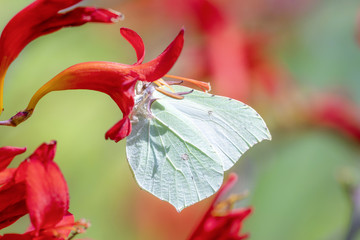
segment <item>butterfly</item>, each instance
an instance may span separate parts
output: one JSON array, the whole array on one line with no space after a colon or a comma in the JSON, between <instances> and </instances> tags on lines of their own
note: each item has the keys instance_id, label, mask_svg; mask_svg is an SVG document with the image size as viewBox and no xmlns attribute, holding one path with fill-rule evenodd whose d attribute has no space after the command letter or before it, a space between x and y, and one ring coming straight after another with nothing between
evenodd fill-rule
<instances>
[{"instance_id":1,"label":"butterfly","mask_svg":"<svg viewBox=\"0 0 360 240\"><path fill-rule=\"evenodd\" d=\"M182 86L172 86L171 89L177 93L183 99L178 99L158 91L152 85L143 87L141 94L137 95L135 109L132 119L132 131L126 141L126 153L129 164L140 187L161 199L170 203L179 211L214 194L220 187L223 181L225 171L232 167L249 148L265 139L270 140L271 135L264 121L256 111L242 102L229 98L195 90Z\"/></svg>"}]
</instances>

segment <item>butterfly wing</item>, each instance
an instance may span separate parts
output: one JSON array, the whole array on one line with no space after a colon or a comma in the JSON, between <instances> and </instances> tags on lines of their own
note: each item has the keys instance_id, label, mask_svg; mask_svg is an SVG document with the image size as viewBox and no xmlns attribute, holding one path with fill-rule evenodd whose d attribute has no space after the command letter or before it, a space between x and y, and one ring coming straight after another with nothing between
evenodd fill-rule
<instances>
[{"instance_id":1,"label":"butterfly wing","mask_svg":"<svg viewBox=\"0 0 360 240\"><path fill-rule=\"evenodd\" d=\"M168 202L175 206L178 211L199 201L214 194L220 187L223 180L223 172L222 165L218 160L215 150L211 146L200 134L195 126L193 126L188 118L181 115L176 110L168 111L169 105L162 110L163 104L155 102L152 107L154 118L145 118L140 116L137 123L133 124L132 133L127 138L127 157L136 179L140 187L148 191L159 198Z\"/></svg>"},{"instance_id":2,"label":"butterfly wing","mask_svg":"<svg viewBox=\"0 0 360 240\"><path fill-rule=\"evenodd\" d=\"M184 99L179 102L179 100L169 98L158 100L161 101L166 101L165 105L177 109L183 116L187 116L202 134L204 138L208 140L215 150L223 165L223 171L227 170L233 166L237 161L249 148L263 140L271 140L271 135L264 121L256 111L249 106L239 101L233 99L206 93L198 91L194 91L193 93L186 95ZM187 87L176 87L176 91L189 91Z\"/></svg>"},{"instance_id":3,"label":"butterfly wing","mask_svg":"<svg viewBox=\"0 0 360 240\"><path fill-rule=\"evenodd\" d=\"M270 135L263 120L253 109L238 101L197 91L186 95L184 99L180 100L167 97L159 93L155 93L153 97L160 97L151 105L152 117L138 116L138 122L133 123L132 133L127 137L127 157L139 186L175 206L178 211L203 199L215 193L220 187L223 180L224 171L233 166L243 153L255 144L265 139L271 139ZM174 86L175 90L179 92L190 90L186 87Z\"/></svg>"}]
</instances>

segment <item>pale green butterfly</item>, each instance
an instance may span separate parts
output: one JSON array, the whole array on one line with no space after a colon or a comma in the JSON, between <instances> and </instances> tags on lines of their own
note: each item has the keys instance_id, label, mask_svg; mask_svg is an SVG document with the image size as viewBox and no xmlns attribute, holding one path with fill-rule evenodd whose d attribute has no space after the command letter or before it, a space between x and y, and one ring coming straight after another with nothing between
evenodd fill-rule
<instances>
[{"instance_id":1,"label":"pale green butterfly","mask_svg":"<svg viewBox=\"0 0 360 240\"><path fill-rule=\"evenodd\" d=\"M155 90L154 84L139 86L132 121L132 133L127 137L126 150L127 157L136 179L141 188L166 201L173 205L178 211L214 194L220 187L223 181L224 172L233 166L242 155L253 145L266 139L270 140L271 136L265 122L255 110L240 101L195 90L182 86L173 86L174 91L185 97L180 100L167 96ZM183 95L182 91L188 93Z\"/></svg>"}]
</instances>

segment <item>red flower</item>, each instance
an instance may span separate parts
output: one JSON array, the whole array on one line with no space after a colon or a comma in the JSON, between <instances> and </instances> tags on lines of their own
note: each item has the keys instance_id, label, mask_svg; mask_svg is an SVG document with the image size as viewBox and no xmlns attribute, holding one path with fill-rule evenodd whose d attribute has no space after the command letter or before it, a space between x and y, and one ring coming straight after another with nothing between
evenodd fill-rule
<instances>
[{"instance_id":1,"label":"red flower","mask_svg":"<svg viewBox=\"0 0 360 240\"><path fill-rule=\"evenodd\" d=\"M235 183L237 180L237 174L231 174L228 180L218 192L215 197L210 207L204 216L195 230L190 237L189 240L239 240L248 238L249 234L239 235L242 225L242 221L252 212L252 208L240 209L231 210L233 204L236 200L236 196L234 197L230 196L228 200L221 201L217 204L217 200L224 195L226 191L230 189Z\"/></svg>"},{"instance_id":2,"label":"red flower","mask_svg":"<svg viewBox=\"0 0 360 240\"><path fill-rule=\"evenodd\" d=\"M0 229L1 229L11 224L21 217L28 213L33 227L23 235L13 234L7 234L0 238L1 239L33 239L33 237L38 237L35 239L53 239L54 235L58 239L63 239L63 236L68 236L74 226L82 225L79 223L75 223L72 215L68 213L69 203L69 197L67 184L57 164L53 161L55 153L56 143L54 141L49 144L43 144L28 158L20 164L18 168L14 169L5 169L15 155L25 152L25 148L18 148L6 147L0 148L0 222Z\"/></svg>"},{"instance_id":3,"label":"red flower","mask_svg":"<svg viewBox=\"0 0 360 240\"><path fill-rule=\"evenodd\" d=\"M83 0L36 0L31 4L14 16L6 26L3 31L0 38L0 115L4 106L2 102L4 80L6 72L9 66L27 44L39 37L56 31L64 27L83 25L88 22L96 22L113 23L121 18L121 14L111 10L91 7L79 7L63 13L59 13L59 11L70 7L82 1Z\"/></svg>"},{"instance_id":4,"label":"red flower","mask_svg":"<svg viewBox=\"0 0 360 240\"><path fill-rule=\"evenodd\" d=\"M166 0L163 5L172 9L171 12L178 11L177 13L182 15L181 20L185 19L190 20L193 25L197 25L201 36L202 41L200 47L194 46L199 56L199 61L202 64L197 64L197 71L206 77L211 78L213 87L216 92L221 95L225 95L231 98L237 99L246 103L250 99L251 83L249 74L249 70L246 65L245 43L245 33L236 25L237 21L229 10L225 8L227 5L234 6L236 1L229 5L230 1L194 0L178 0L177 3L180 7L173 10L174 0ZM170 17L177 16L172 13Z\"/></svg>"},{"instance_id":5,"label":"red flower","mask_svg":"<svg viewBox=\"0 0 360 240\"><path fill-rule=\"evenodd\" d=\"M356 104L346 97L339 94L333 93L324 93L317 95L311 99L311 103L308 104L309 108L307 111L311 113L308 115L310 122L317 126L324 127L328 127L332 129L337 130L338 132L350 137L353 140L359 143L360 141L360 119L359 108Z\"/></svg>"},{"instance_id":6,"label":"red flower","mask_svg":"<svg viewBox=\"0 0 360 240\"><path fill-rule=\"evenodd\" d=\"M129 117L134 107L135 85L138 81L153 82L164 76L172 67L176 61L182 49L184 40L183 38L184 30L181 30L177 37L173 41L158 57L147 63L142 63L144 55L144 46L142 40L137 33L129 29L121 28L120 32L132 45L137 53L138 61L132 65L128 65L111 62L88 62L75 65L67 69L60 73L48 82L35 93L26 109L10 119L6 121L0 122L0 125L6 125L15 126L27 119L32 113L36 105L41 98L48 93L54 91L74 89L85 89L99 91L108 94L116 103L123 113L123 118L110 129L107 132L105 137L113 140L117 142L129 135L131 131L131 125Z\"/></svg>"}]
</instances>

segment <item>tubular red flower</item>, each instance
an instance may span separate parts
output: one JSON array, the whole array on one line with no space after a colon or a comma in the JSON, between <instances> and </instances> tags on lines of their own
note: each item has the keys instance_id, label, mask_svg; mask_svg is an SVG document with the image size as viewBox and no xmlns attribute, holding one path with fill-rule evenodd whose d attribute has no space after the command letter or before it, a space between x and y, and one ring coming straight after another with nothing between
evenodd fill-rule
<instances>
[{"instance_id":1,"label":"tubular red flower","mask_svg":"<svg viewBox=\"0 0 360 240\"><path fill-rule=\"evenodd\" d=\"M237 175L233 173L230 175L228 180L218 192L215 197L210 207L205 214L197 227L189 238L189 240L239 240L248 238L249 234L239 235L242 225L242 221L250 214L252 210L251 208L239 209L232 210L226 208L225 211L218 212L217 207L224 202L218 202L218 199L224 195L237 181ZM225 203L227 207L230 204Z\"/></svg>"},{"instance_id":2,"label":"tubular red flower","mask_svg":"<svg viewBox=\"0 0 360 240\"><path fill-rule=\"evenodd\" d=\"M3 87L5 75L8 68L25 46L38 37L54 32L64 27L75 26L79 26L89 22L93 22L112 23L118 21L122 16L121 14L109 9L96 8L92 7L79 7L64 13L59 13L59 11L70 7L82 1L83 0L36 0L13 17L5 27L0 38L0 115L3 108Z\"/></svg>"},{"instance_id":3,"label":"tubular red flower","mask_svg":"<svg viewBox=\"0 0 360 240\"><path fill-rule=\"evenodd\" d=\"M55 228L64 218L67 214L69 206L69 196L66 182L59 168L53 160L55 154L56 142L54 141L49 144L43 144L28 158L19 165L15 170L9 171L4 170L0 173L5 173L9 175L0 179L0 215L0 229L1 229L11 224L21 217L28 213L30 217L33 227L32 234L36 236L48 229ZM13 158L16 154L22 153L25 149L5 147L0 149L0 153L6 152L0 157L3 159Z\"/></svg>"},{"instance_id":4,"label":"tubular red flower","mask_svg":"<svg viewBox=\"0 0 360 240\"><path fill-rule=\"evenodd\" d=\"M137 54L138 60L134 65L128 65L111 62L89 62L77 64L70 67L57 75L38 90L33 96L25 110L17 114L9 120L1 122L0 125L6 125L15 126L29 118L34 110L39 100L48 93L54 91L77 89L83 89L99 91L109 95L116 103L123 113L123 118L108 131L105 136L117 142L129 135L131 131L131 126L129 117L134 107L135 85L137 81L152 82L157 80L164 76L172 67L175 63L181 52L184 40L184 30L181 30L177 36L163 52L156 58L146 63L142 63L144 56L144 49L142 40L135 32L129 29L122 28L120 32L131 44L134 47Z\"/></svg>"}]
</instances>

